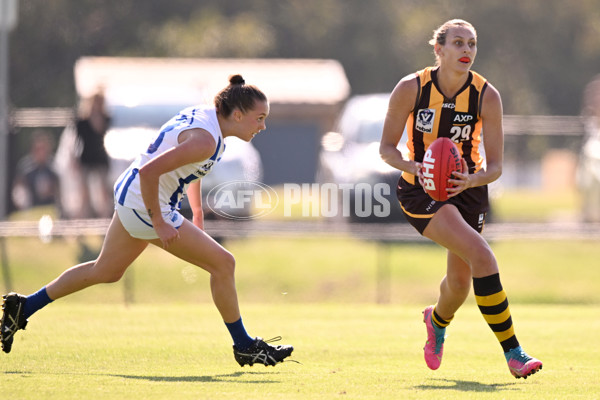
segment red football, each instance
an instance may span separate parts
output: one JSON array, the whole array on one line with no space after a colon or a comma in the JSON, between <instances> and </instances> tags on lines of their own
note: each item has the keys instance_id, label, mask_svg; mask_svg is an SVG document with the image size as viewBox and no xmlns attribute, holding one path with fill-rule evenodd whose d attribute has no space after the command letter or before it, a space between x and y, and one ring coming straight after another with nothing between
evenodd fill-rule
<instances>
[{"instance_id":1,"label":"red football","mask_svg":"<svg viewBox=\"0 0 600 400\"><path fill-rule=\"evenodd\" d=\"M424 188L431 198L437 201L444 201L448 199L448 195L446 188L453 186L448 183L448 179L452 177L452 171L462 172L462 164L460 152L452 140L445 137L440 137L431 143L424 156L422 164L423 179Z\"/></svg>"}]
</instances>

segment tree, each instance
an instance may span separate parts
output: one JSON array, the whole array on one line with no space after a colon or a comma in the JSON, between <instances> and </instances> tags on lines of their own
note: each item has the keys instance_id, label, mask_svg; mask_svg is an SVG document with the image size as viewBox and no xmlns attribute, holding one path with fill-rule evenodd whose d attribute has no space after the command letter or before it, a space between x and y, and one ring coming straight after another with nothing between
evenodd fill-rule
<instances>
[{"instance_id":1,"label":"tree","mask_svg":"<svg viewBox=\"0 0 600 400\"><path fill-rule=\"evenodd\" d=\"M78 57L86 55L125 56L335 58L344 65L354 93L389 92L401 77L433 62L432 49L427 43L434 29L447 19L459 17L469 20L478 30L479 50L474 69L486 76L502 92L506 114L579 114L582 94L585 86L600 70L600 8L595 0L564 2L560 0L529 0L524 2L416 0L305 0L301 1L237 0L172 0L168 2L155 0L107 0L100 3L91 0L69 1L20 0L19 26L11 35L11 99L16 106L70 106L76 101L72 73L73 64Z\"/></svg>"}]
</instances>

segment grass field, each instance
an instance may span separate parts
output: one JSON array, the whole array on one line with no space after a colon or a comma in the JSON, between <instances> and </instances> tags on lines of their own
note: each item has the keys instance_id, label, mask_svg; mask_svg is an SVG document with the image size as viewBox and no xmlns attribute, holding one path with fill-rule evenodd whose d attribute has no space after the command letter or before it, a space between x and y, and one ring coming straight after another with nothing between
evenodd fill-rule
<instances>
[{"instance_id":1,"label":"grass field","mask_svg":"<svg viewBox=\"0 0 600 400\"><path fill-rule=\"evenodd\" d=\"M600 398L600 350L594 344L600 324L600 296L598 292L600 248L594 241L503 241L492 244L502 269L503 282L509 296L518 336L528 352L545 362L543 371L527 380L515 380L508 372L501 350L470 297L449 328L443 365L439 371L428 371L421 356L425 329L420 319L423 306L435 302L438 282L444 271L445 251L434 245L397 244L386 247L350 238L287 238L257 237L225 243L238 258L238 286L244 319L251 334L266 337L281 335L296 348L292 357L303 364L285 363L272 369L259 366L239 368L233 359L228 334L211 302L207 275L152 247L130 269L124 282L93 287L52 304L33 317L27 330L16 336L13 353L0 355L0 387L14 399L120 399L133 395L141 399L260 399L409 399L413 398L476 399L539 399ZM35 239L9 238L7 244L15 290L27 293L34 291L77 260L78 243L68 239L40 245ZM390 274L378 283L377 270L384 259ZM374 304L381 291L388 293L387 304ZM99 238L88 238L88 246L99 245ZM124 288L128 288L128 303L124 303Z\"/></svg>"},{"instance_id":2,"label":"grass field","mask_svg":"<svg viewBox=\"0 0 600 400\"><path fill-rule=\"evenodd\" d=\"M427 399L600 399L600 350L595 342L600 325L600 267L600 246L593 240L501 241L491 243L501 268L502 282L508 294L517 335L527 351L544 362L544 370L526 380L516 380L510 375L499 345L479 313L471 295L448 329L443 365L437 372L428 370L421 355L426 333L421 318L422 308L435 302L446 259L445 251L436 245L403 243L384 245L348 237L252 237L224 242L237 259L237 283L244 321L251 334L268 338L279 335L296 347L292 358L302 364L290 362L267 368L260 366L240 368L234 360L229 336L211 300L207 274L151 246L132 266L121 283L96 286L56 302L32 317L27 330L18 334L11 354L0 354L0 387L9 399L121 399L134 396L140 399ZM26 294L32 292L81 259L89 259L99 247L102 238L83 238L89 253L75 239L63 238L45 244L34 238L6 238L6 252L13 289ZM540 196L520 196L498 207L496 217L515 216L514 208L527 208L520 218L541 221L575 213L574 198L558 199L552 207L539 207Z\"/></svg>"},{"instance_id":3,"label":"grass field","mask_svg":"<svg viewBox=\"0 0 600 400\"><path fill-rule=\"evenodd\" d=\"M310 237L298 238L252 237L247 239L226 241L225 245L237 258L237 286L242 302L285 302L289 303L306 302L312 303L329 302L356 303L375 302L382 298L393 304L426 304L436 300L439 282L445 271L446 251L437 245L402 243L387 245L363 241L350 237ZM598 285L600 281L600 247L596 241L499 241L491 244L500 265L502 280L513 303L577 304L600 304ZM128 297L135 302L146 303L183 302L194 303L211 301L206 273L173 257L160 249L150 246L127 272L125 280L116 284L97 286L68 297L64 301L73 303L86 302L123 303L124 288L128 288ZM79 244L71 239L57 240L45 245L34 238L8 238L6 244L14 290L25 293L33 292L78 261ZM100 244L100 238L87 238L87 245L96 249Z\"/></svg>"},{"instance_id":4,"label":"grass field","mask_svg":"<svg viewBox=\"0 0 600 400\"><path fill-rule=\"evenodd\" d=\"M578 219L580 214L582 205L581 195L578 191L568 188L563 188L549 192L541 190L524 188L522 189L513 189L502 194L492 199L492 209L495 216L498 220L520 221L531 222L542 222L552 220Z\"/></svg>"},{"instance_id":5,"label":"grass field","mask_svg":"<svg viewBox=\"0 0 600 400\"><path fill-rule=\"evenodd\" d=\"M499 346L474 306L461 309L449 329L442 366L437 372L428 370L421 356L425 333L420 306L397 305L283 304L255 304L244 307L246 325L253 334L269 337L279 335L296 347L292 357L302 364L288 362L272 367L257 366L240 368L233 359L229 337L211 305L138 305L130 306L66 304L55 304L32 319L27 330L18 334L11 354L2 354L0 388L12 399L121 399L133 396L139 399L488 399L599 399L598 362L600 351L594 344L600 326L598 306L518 305L512 309L518 336L528 351L545 362L543 371L525 380L516 380L509 373Z\"/></svg>"}]
</instances>

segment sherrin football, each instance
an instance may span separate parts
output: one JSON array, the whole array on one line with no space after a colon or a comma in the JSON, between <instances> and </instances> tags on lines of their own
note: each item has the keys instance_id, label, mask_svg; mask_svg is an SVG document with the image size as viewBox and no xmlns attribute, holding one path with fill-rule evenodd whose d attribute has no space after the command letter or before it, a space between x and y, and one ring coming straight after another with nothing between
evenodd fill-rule
<instances>
[{"instance_id":1,"label":"sherrin football","mask_svg":"<svg viewBox=\"0 0 600 400\"><path fill-rule=\"evenodd\" d=\"M444 201L448 199L448 195L446 188L454 186L449 184L447 180L453 178L452 173L455 171L462 172L462 164L460 152L452 140L445 137L441 137L433 141L426 151L422 164L423 181L424 189L434 201Z\"/></svg>"}]
</instances>

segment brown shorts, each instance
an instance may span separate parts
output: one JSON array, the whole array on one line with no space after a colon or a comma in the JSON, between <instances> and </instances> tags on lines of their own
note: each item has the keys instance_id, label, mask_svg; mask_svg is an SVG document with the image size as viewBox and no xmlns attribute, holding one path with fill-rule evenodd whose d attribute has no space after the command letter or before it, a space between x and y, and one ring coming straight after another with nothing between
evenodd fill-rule
<instances>
[{"instance_id":1,"label":"brown shorts","mask_svg":"<svg viewBox=\"0 0 600 400\"><path fill-rule=\"evenodd\" d=\"M456 206L465 221L478 232L482 232L487 212L489 211L488 189L487 185L471 188L466 190L444 202L435 201L426 193L420 184L410 184L400 176L397 189L397 196L403 211L408 222L418 230L422 234L433 216L444 204L452 204Z\"/></svg>"}]
</instances>

